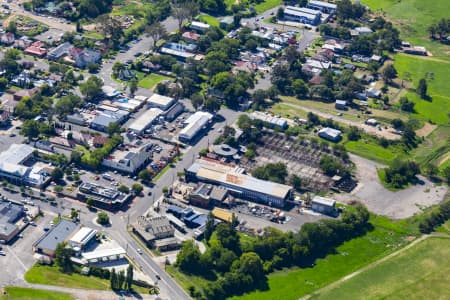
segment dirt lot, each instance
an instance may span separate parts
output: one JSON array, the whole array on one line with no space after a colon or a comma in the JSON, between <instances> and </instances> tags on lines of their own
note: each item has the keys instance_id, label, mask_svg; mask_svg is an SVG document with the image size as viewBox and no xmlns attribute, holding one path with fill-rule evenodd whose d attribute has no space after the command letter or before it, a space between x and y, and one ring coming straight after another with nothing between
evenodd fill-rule
<instances>
[{"instance_id":1,"label":"dirt lot","mask_svg":"<svg viewBox=\"0 0 450 300\"><path fill-rule=\"evenodd\" d=\"M406 218L421 212L422 208L438 203L443 200L447 192L447 186L437 186L425 178L420 177L424 183L420 185L418 184L403 190L395 192L390 191L383 187L378 178L377 168L384 167L379 164L351 154L351 158L357 167L357 172L356 176L359 182L358 185L351 194L337 194L333 197L338 201L346 203L352 200L358 200L365 204L371 212L397 219Z\"/></svg>"}]
</instances>

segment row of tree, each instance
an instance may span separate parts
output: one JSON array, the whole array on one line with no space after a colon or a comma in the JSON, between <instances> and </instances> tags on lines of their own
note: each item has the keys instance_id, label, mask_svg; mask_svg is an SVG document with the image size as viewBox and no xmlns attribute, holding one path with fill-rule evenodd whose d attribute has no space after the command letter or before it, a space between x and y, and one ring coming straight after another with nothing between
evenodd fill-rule
<instances>
[{"instance_id":1,"label":"row of tree","mask_svg":"<svg viewBox=\"0 0 450 300\"><path fill-rule=\"evenodd\" d=\"M419 229L422 233L426 233L426 234L430 233L436 229L436 228L444 223L448 220L450 219L450 201L448 200L443 202L436 208L430 213L423 218L419 224Z\"/></svg>"},{"instance_id":2,"label":"row of tree","mask_svg":"<svg viewBox=\"0 0 450 300\"><path fill-rule=\"evenodd\" d=\"M124 270L122 270L117 273L116 272L115 268L112 269L110 276L110 285L112 290L120 290L124 289L128 290L128 291L132 289L133 279L133 266L129 264L126 272L126 274Z\"/></svg>"}]
</instances>

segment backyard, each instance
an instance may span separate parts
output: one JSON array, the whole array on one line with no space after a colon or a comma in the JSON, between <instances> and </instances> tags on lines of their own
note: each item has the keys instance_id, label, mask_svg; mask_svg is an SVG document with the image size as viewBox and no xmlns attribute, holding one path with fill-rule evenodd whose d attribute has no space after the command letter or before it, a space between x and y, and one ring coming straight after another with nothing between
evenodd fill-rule
<instances>
[{"instance_id":1,"label":"backyard","mask_svg":"<svg viewBox=\"0 0 450 300\"><path fill-rule=\"evenodd\" d=\"M102 290L110 290L110 280L102 279L90 276L84 276L76 273L70 274L65 274L59 271L58 267L55 265L51 266L47 266L36 264L25 274L25 280L30 283L52 285L59 286L63 286L71 288L91 289Z\"/></svg>"},{"instance_id":2,"label":"backyard","mask_svg":"<svg viewBox=\"0 0 450 300\"><path fill-rule=\"evenodd\" d=\"M154 88L158 83L164 80L174 80L171 78L166 76L153 73L147 76L146 76L139 80L138 85L140 87L150 89Z\"/></svg>"},{"instance_id":3,"label":"backyard","mask_svg":"<svg viewBox=\"0 0 450 300\"><path fill-rule=\"evenodd\" d=\"M342 283L325 290L317 296L314 296L310 299L384 299L388 298L395 299L448 299L450 295L448 284L450 280L450 262L448 258L450 254L450 239L446 238L429 238L408 249L398 255L387 260L374 267L369 269Z\"/></svg>"}]
</instances>

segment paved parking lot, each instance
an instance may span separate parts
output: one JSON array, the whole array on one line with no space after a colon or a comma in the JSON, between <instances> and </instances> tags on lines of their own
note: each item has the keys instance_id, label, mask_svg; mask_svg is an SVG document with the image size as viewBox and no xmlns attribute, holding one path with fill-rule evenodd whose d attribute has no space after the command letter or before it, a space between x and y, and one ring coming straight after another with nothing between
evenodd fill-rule
<instances>
[{"instance_id":1,"label":"paved parking lot","mask_svg":"<svg viewBox=\"0 0 450 300\"><path fill-rule=\"evenodd\" d=\"M33 243L37 241L40 236L44 234L44 229L56 215L47 213L36 221L36 226L28 225L22 232L24 238L16 238L9 246L3 246L3 250L6 252L6 256L0 256L0 268L1 272L0 281L0 286L11 285L16 285L19 283L23 282L23 278L24 274L34 263L32 247Z\"/></svg>"},{"instance_id":2,"label":"paved parking lot","mask_svg":"<svg viewBox=\"0 0 450 300\"><path fill-rule=\"evenodd\" d=\"M56 40L60 39L64 33L64 31L59 29L54 28L50 28L49 30L44 32L40 34L35 36L34 38L41 41L51 43Z\"/></svg>"}]
</instances>

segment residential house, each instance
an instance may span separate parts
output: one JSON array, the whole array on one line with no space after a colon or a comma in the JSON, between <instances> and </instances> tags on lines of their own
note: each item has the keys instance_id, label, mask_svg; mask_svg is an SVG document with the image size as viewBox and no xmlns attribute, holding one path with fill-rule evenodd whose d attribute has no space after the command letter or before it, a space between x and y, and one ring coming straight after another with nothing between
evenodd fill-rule
<instances>
[{"instance_id":1,"label":"residential house","mask_svg":"<svg viewBox=\"0 0 450 300\"><path fill-rule=\"evenodd\" d=\"M196 30L196 31L204 33L205 32L210 29L211 26L208 24L201 22L196 21L192 21L190 27L192 30Z\"/></svg>"},{"instance_id":2,"label":"residential house","mask_svg":"<svg viewBox=\"0 0 450 300\"><path fill-rule=\"evenodd\" d=\"M196 33L192 32L184 32L182 35L182 39L188 43L196 43L200 37L200 35Z\"/></svg>"},{"instance_id":3,"label":"residential house","mask_svg":"<svg viewBox=\"0 0 450 300\"><path fill-rule=\"evenodd\" d=\"M23 36L18 39L15 40L14 43L13 47L16 48L22 49L23 50L30 46L32 43L32 42L27 36Z\"/></svg>"},{"instance_id":4,"label":"residential house","mask_svg":"<svg viewBox=\"0 0 450 300\"><path fill-rule=\"evenodd\" d=\"M74 47L73 45L68 42L67 42L60 44L60 45L48 52L48 58L51 60L55 61L61 59L70 54L70 52Z\"/></svg>"},{"instance_id":5,"label":"residential house","mask_svg":"<svg viewBox=\"0 0 450 300\"><path fill-rule=\"evenodd\" d=\"M14 99L15 101L19 101L24 97L33 97L37 92L38 94L39 89L37 88L33 88L31 89L23 89L18 91L14 93Z\"/></svg>"},{"instance_id":6,"label":"residential house","mask_svg":"<svg viewBox=\"0 0 450 300\"><path fill-rule=\"evenodd\" d=\"M33 43L28 47L24 50L25 53L31 55L39 57L43 57L47 54L47 50L44 43L40 41L37 41Z\"/></svg>"},{"instance_id":7,"label":"residential house","mask_svg":"<svg viewBox=\"0 0 450 300\"><path fill-rule=\"evenodd\" d=\"M3 44L9 45L13 44L15 40L15 36L14 33L10 32L9 32L2 34L0 37L0 42Z\"/></svg>"},{"instance_id":8,"label":"residential house","mask_svg":"<svg viewBox=\"0 0 450 300\"><path fill-rule=\"evenodd\" d=\"M324 83L324 79L323 77L319 75L316 75L314 76L308 81L309 85L322 85Z\"/></svg>"},{"instance_id":9,"label":"residential house","mask_svg":"<svg viewBox=\"0 0 450 300\"><path fill-rule=\"evenodd\" d=\"M95 148L99 148L106 144L109 140L109 138L101 135L96 135L92 140L92 144Z\"/></svg>"},{"instance_id":10,"label":"residential house","mask_svg":"<svg viewBox=\"0 0 450 300\"><path fill-rule=\"evenodd\" d=\"M94 50L88 49L71 48L70 53L74 62L74 65L79 68L85 68L90 64L97 63L101 60L101 56L100 52Z\"/></svg>"}]
</instances>

